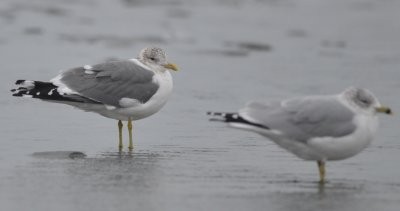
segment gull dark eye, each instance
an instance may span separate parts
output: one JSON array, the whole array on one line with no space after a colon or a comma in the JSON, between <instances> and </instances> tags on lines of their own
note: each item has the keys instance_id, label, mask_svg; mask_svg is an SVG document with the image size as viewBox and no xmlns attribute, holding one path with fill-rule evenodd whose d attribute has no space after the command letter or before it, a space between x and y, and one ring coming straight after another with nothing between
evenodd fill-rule
<instances>
[{"instance_id":1,"label":"gull dark eye","mask_svg":"<svg viewBox=\"0 0 400 211\"><path fill-rule=\"evenodd\" d=\"M150 60L154 61L157 60L153 57L151 57Z\"/></svg>"},{"instance_id":2,"label":"gull dark eye","mask_svg":"<svg viewBox=\"0 0 400 211\"><path fill-rule=\"evenodd\" d=\"M360 101L365 104L369 104L370 103L369 100L365 99L361 99Z\"/></svg>"},{"instance_id":3,"label":"gull dark eye","mask_svg":"<svg viewBox=\"0 0 400 211\"><path fill-rule=\"evenodd\" d=\"M358 98L358 102L364 106L368 106L372 104L372 100L368 98L360 96Z\"/></svg>"}]
</instances>

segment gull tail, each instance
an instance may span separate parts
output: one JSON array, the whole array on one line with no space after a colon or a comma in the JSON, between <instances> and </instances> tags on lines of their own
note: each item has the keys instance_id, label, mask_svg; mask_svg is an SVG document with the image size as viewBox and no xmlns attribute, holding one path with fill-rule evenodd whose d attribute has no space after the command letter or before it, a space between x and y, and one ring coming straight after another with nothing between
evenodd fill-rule
<instances>
[{"instance_id":1,"label":"gull tail","mask_svg":"<svg viewBox=\"0 0 400 211\"><path fill-rule=\"evenodd\" d=\"M216 112L207 112L207 116L208 115L213 117L208 120L213 121L217 121L235 124L236 123L244 125L248 125L257 127L265 129L270 129L268 127L257 123L251 122L245 119L238 113Z\"/></svg>"},{"instance_id":2,"label":"gull tail","mask_svg":"<svg viewBox=\"0 0 400 211\"><path fill-rule=\"evenodd\" d=\"M232 117L238 117L238 114L236 113L219 112L207 112L207 116L208 115L213 117L208 120L213 121L228 122L232 122L235 118Z\"/></svg>"},{"instance_id":3,"label":"gull tail","mask_svg":"<svg viewBox=\"0 0 400 211\"><path fill-rule=\"evenodd\" d=\"M10 90L13 93L12 96L21 97L25 97L36 98L44 100L58 101L83 102L94 102L89 99L76 95L63 95L58 92L58 87L50 82L46 82L29 80L18 80L14 83L20 87Z\"/></svg>"},{"instance_id":4,"label":"gull tail","mask_svg":"<svg viewBox=\"0 0 400 211\"><path fill-rule=\"evenodd\" d=\"M28 80L18 80L14 83L19 86L18 88L14 89L11 90L13 96L20 97L28 97L51 100L50 96L56 95L60 94L56 91L58 87L49 82L45 82Z\"/></svg>"}]
</instances>

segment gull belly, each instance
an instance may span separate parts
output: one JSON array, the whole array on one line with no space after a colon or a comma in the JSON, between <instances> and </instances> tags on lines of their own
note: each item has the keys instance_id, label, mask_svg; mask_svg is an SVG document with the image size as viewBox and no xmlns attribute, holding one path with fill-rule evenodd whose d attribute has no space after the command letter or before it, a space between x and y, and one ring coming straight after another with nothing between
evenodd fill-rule
<instances>
[{"instance_id":1,"label":"gull belly","mask_svg":"<svg viewBox=\"0 0 400 211\"><path fill-rule=\"evenodd\" d=\"M149 116L159 111L166 103L172 93L173 85L172 79L171 75L169 71L162 72L158 72L154 75L153 80L159 84L159 88L155 94L145 103L133 103L128 107L121 107L113 109L108 109L103 105L95 105L97 108L92 107L91 110L100 114L103 116L113 119L127 121L130 117L132 121L133 120L138 120Z\"/></svg>"}]
</instances>

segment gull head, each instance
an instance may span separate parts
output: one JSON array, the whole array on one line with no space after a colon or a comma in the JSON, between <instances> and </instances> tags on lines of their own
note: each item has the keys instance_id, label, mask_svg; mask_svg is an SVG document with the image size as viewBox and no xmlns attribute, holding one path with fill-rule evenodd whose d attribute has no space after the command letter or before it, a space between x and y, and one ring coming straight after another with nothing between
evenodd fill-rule
<instances>
[{"instance_id":1,"label":"gull head","mask_svg":"<svg viewBox=\"0 0 400 211\"><path fill-rule=\"evenodd\" d=\"M390 108L385 106L382 106L379 101L374 95L373 93L366 89L353 87L349 87L351 88L346 89L342 94L349 103L353 108L359 111L362 111L372 115L379 113L392 114L392 112Z\"/></svg>"},{"instance_id":2,"label":"gull head","mask_svg":"<svg viewBox=\"0 0 400 211\"><path fill-rule=\"evenodd\" d=\"M167 59L166 54L163 49L156 47L148 47L143 49L142 49L139 55L138 60L140 61L151 69L164 71L168 70L172 70L177 71L178 69L177 65L168 62Z\"/></svg>"}]
</instances>

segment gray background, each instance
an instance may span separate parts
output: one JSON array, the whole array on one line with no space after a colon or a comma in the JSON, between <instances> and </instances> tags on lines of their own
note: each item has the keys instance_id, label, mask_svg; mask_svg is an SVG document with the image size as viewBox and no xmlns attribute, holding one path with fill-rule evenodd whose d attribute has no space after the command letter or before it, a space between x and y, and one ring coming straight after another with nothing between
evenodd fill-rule
<instances>
[{"instance_id":1,"label":"gray background","mask_svg":"<svg viewBox=\"0 0 400 211\"><path fill-rule=\"evenodd\" d=\"M353 210L397 210L400 205L399 135L400 41L400 1L392 0L246 0L192 1L176 0L127 0L123 1L93 0L1 0L0 5L0 87L0 135L0 210ZM317 185L318 175L316 163L302 161L256 134L230 129L223 125L208 121L205 111L236 111L248 100L261 98L275 100L304 95L337 93L352 85L370 88L379 98L381 103L391 107L396 115L381 117L381 127L373 144L362 153L348 160L327 163L328 183L324 186ZM181 71L174 73L174 92L169 102L160 112L149 118L134 123L134 142L137 148L131 153L117 151L117 122L91 113L86 113L65 105L45 103L37 100L10 97L10 91L16 79L48 80L65 68L101 62L111 58L131 58L136 56L142 47L153 45L165 48L170 60L178 64ZM88 157L71 159L69 151L84 152Z\"/></svg>"}]
</instances>

